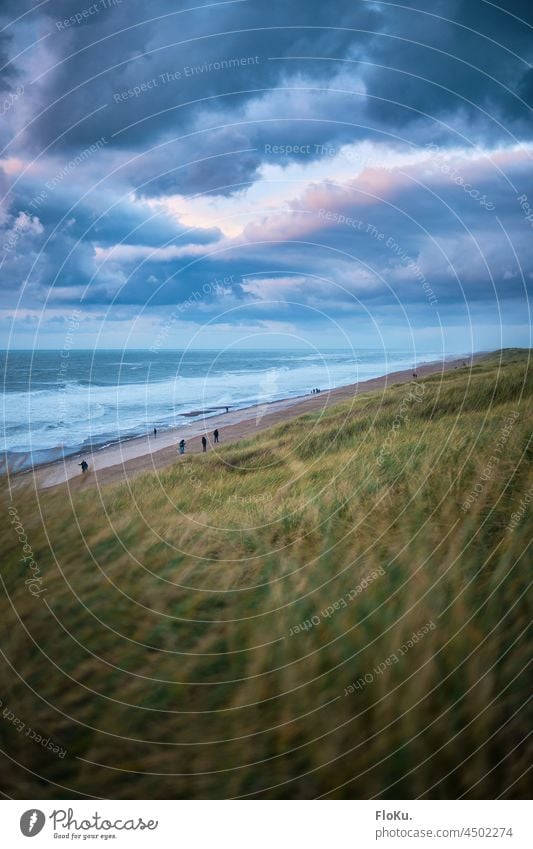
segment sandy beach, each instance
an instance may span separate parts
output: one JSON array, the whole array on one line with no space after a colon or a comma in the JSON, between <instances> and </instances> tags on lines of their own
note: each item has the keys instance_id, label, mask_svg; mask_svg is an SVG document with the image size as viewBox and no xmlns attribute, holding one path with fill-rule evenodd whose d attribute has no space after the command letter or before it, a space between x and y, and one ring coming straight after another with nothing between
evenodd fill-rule
<instances>
[{"instance_id":1,"label":"sandy beach","mask_svg":"<svg viewBox=\"0 0 533 849\"><path fill-rule=\"evenodd\" d=\"M193 454L202 452L201 436L205 434L208 439L208 451L214 450L213 431L218 428L220 435L220 445L227 445L252 436L277 424L309 412L318 412L339 402L351 399L362 393L382 391L393 384L406 383L413 379L412 369L394 372L365 381L322 392L223 413L196 421L186 429L175 429L126 440L95 451L58 460L35 468L28 472L11 475L11 483L32 481L38 489L68 485L69 489L76 491L90 487L122 482L142 473L159 470L180 461L177 445L180 439L186 438L186 454ZM462 359L421 364L417 368L418 379L462 366ZM89 471L82 475L79 467L82 457L89 463ZM466 360L467 365L476 361L475 357Z\"/></svg>"}]
</instances>

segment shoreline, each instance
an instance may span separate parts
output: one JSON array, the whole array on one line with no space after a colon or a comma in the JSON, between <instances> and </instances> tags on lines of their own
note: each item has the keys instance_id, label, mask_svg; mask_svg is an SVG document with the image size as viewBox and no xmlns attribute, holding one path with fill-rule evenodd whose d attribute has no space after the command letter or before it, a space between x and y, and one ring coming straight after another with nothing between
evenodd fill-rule
<instances>
[{"instance_id":1,"label":"shoreline","mask_svg":"<svg viewBox=\"0 0 533 849\"><path fill-rule=\"evenodd\" d=\"M101 448L75 454L33 467L27 470L6 475L11 484L26 481L32 476L36 489L49 489L66 485L75 492L91 486L101 486L126 481L136 475L165 468L180 460L176 445L181 437L186 438L186 455L202 452L201 437L205 434L208 438L208 450L214 450L213 432L216 427L220 432L220 445L233 444L276 425L310 412L318 412L338 402L355 398L358 394L383 390L393 384L405 383L412 380L412 369L405 369L321 392L278 400L205 417L194 422L185 431L178 427L159 432L155 438L152 434L127 438ZM486 354L480 353L457 359L434 361L417 365L417 373L419 378L461 367L464 361L470 367ZM89 464L89 471L82 476L78 464L83 457Z\"/></svg>"}]
</instances>

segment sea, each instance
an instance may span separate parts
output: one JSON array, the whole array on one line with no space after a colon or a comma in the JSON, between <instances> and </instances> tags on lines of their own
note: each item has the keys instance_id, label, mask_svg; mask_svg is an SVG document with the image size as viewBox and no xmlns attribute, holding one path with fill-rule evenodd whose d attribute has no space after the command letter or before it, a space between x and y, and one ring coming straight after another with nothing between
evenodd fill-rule
<instances>
[{"instance_id":1,"label":"sea","mask_svg":"<svg viewBox=\"0 0 533 849\"><path fill-rule=\"evenodd\" d=\"M412 350L329 350L318 352L306 350L227 350L222 352L202 350L172 351L118 350L14 350L1 352L3 423L3 454L0 471L18 471L63 457L101 448L122 440L146 434L156 428L160 431L178 427L183 432L199 419L219 414L227 406L232 410L306 395L316 388L324 391L414 366L416 361L443 360L442 352L428 352L413 354Z\"/></svg>"}]
</instances>

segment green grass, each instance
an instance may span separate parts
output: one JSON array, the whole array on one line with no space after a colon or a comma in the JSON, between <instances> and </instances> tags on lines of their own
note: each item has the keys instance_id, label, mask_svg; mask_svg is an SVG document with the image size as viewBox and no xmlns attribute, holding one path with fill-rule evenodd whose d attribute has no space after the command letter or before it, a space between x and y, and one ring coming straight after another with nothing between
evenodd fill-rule
<instances>
[{"instance_id":1,"label":"green grass","mask_svg":"<svg viewBox=\"0 0 533 849\"><path fill-rule=\"evenodd\" d=\"M186 457L162 473L140 476L127 484L68 496L65 491L34 493L29 486L14 490L13 502L42 575L43 595L34 598L24 583L28 571L8 513L10 499L5 495L2 569L5 634L0 679L1 708L68 750L61 759L27 738L9 719L0 716L0 744L9 759L2 775L2 791L13 797L218 798L252 795L275 798L415 798L525 798L530 716L527 676L531 614L528 596L532 506L522 503L531 486L532 384L527 351L508 350L488 356L477 365L347 401L321 414L309 414L211 454ZM429 621L436 625L401 656L400 647ZM516 527L510 529L511 513L521 511Z\"/></svg>"}]
</instances>

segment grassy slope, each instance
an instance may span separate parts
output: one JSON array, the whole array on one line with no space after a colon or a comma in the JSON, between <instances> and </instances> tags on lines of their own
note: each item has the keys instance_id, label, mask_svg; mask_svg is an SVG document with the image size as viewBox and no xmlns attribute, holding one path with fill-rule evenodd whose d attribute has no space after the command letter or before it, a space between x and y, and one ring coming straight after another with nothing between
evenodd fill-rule
<instances>
[{"instance_id":1,"label":"grassy slope","mask_svg":"<svg viewBox=\"0 0 533 849\"><path fill-rule=\"evenodd\" d=\"M524 668L529 656L525 630L531 618L526 599L528 546L532 526L529 506L514 531L506 527L533 481L527 470L531 458L532 384L523 351L507 351L476 366L421 380L417 391L405 385L290 422L215 455L189 457L158 476L144 475L126 486L84 492L69 502L64 493L17 493L13 499L43 575L46 603L27 592L17 539L7 521L2 546L8 555L1 572L8 592L6 659L0 670L0 697L25 723L69 749L63 761L30 741L7 720L0 723L0 743L14 760L1 779L8 795L30 798L84 794L107 797L228 797L254 793L274 797L415 797L524 797L528 755L523 741L531 722ZM379 676L372 671L431 619L437 626ZM385 572L327 619L321 613L378 567ZM366 675L375 679L346 697L344 687ZM290 636L291 628L318 614L319 624ZM477 483L482 489L466 513L460 507ZM512 411L520 412L506 437L501 430ZM485 481L481 479L490 457L498 457Z\"/></svg>"}]
</instances>

